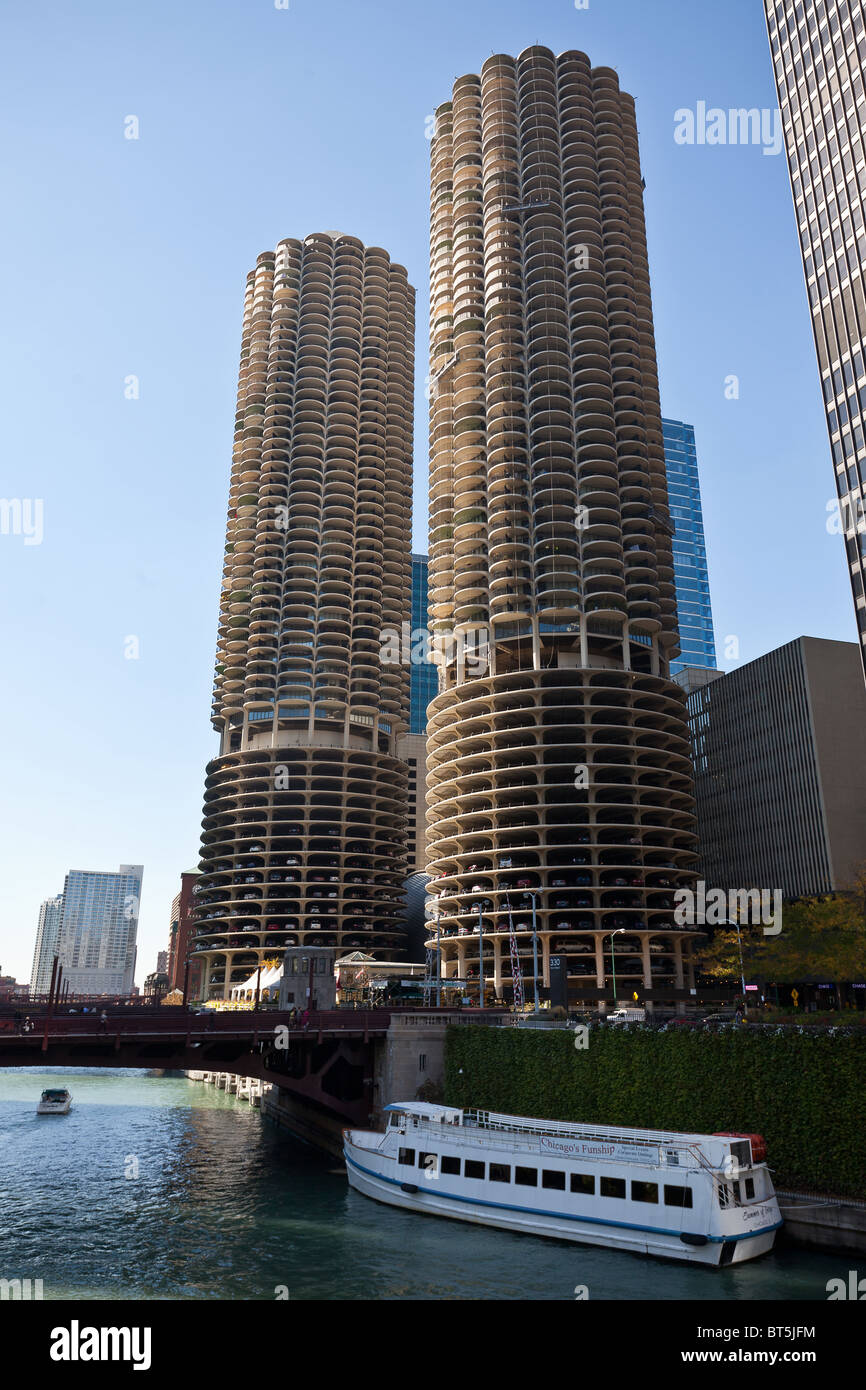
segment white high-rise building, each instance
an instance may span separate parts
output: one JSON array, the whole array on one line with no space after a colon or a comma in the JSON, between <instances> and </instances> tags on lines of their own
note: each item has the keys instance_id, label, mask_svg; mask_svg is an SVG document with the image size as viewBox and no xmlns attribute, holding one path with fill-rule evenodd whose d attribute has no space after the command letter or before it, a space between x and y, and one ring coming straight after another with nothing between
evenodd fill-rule
<instances>
[{"instance_id":1,"label":"white high-rise building","mask_svg":"<svg viewBox=\"0 0 866 1390\"><path fill-rule=\"evenodd\" d=\"M54 897L46 900L40 906L36 941L30 980L30 995L49 991L53 960L58 948L63 896L59 894Z\"/></svg>"},{"instance_id":2,"label":"white high-rise building","mask_svg":"<svg viewBox=\"0 0 866 1390\"><path fill-rule=\"evenodd\" d=\"M143 869L142 865L120 865L118 872L72 870L66 876L61 904L57 955L63 968L63 982L73 994L128 994L132 992L136 957L136 942ZM50 984L51 959L50 955L47 962L46 990Z\"/></svg>"}]
</instances>

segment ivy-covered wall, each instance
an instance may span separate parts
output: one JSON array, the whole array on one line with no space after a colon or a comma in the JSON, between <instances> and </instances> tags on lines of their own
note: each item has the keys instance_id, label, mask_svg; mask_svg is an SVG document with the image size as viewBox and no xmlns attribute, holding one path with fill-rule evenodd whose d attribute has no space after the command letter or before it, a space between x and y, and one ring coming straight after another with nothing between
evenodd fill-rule
<instances>
[{"instance_id":1,"label":"ivy-covered wall","mask_svg":"<svg viewBox=\"0 0 866 1390\"><path fill-rule=\"evenodd\" d=\"M647 1030L591 1029L586 1050L575 1048L575 1033L567 1029L546 1031L459 1025L447 1030L445 1064L445 1103L533 1117L611 1125L698 1132L735 1131L764 1134L775 1187L866 1198L866 1036L761 1032L669 1033Z\"/></svg>"}]
</instances>

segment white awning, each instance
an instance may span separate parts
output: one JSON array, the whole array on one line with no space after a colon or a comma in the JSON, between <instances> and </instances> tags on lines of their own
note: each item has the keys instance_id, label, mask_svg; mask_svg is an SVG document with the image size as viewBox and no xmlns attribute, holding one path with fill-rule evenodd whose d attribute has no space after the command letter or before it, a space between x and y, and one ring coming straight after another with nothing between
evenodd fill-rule
<instances>
[{"instance_id":1,"label":"white awning","mask_svg":"<svg viewBox=\"0 0 866 1390\"><path fill-rule=\"evenodd\" d=\"M282 967L262 969L259 984L260 992L278 986L282 976ZM255 970L247 980L232 987L231 992L232 997L237 998L251 991L254 996L256 990L258 974Z\"/></svg>"}]
</instances>

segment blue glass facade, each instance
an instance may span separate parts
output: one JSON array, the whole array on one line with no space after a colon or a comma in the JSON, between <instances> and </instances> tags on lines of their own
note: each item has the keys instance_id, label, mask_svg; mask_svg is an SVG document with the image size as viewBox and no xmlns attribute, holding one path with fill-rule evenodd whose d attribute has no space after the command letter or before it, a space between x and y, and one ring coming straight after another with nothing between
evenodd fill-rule
<instances>
[{"instance_id":1,"label":"blue glass facade","mask_svg":"<svg viewBox=\"0 0 866 1390\"><path fill-rule=\"evenodd\" d=\"M670 512L674 527L673 553L681 648L680 658L671 663L671 674L675 674L686 666L716 668L716 658L694 430L690 424L663 418L663 434L668 484Z\"/></svg>"},{"instance_id":2,"label":"blue glass facade","mask_svg":"<svg viewBox=\"0 0 866 1390\"><path fill-rule=\"evenodd\" d=\"M410 692L410 734L422 734L426 732L427 722L427 707L438 692L438 680L436 667L430 662L418 662L413 660L411 665ZM411 602L411 626L413 635L428 626L428 559L426 555L412 554ZM412 643L414 649L416 645L414 637Z\"/></svg>"}]
</instances>

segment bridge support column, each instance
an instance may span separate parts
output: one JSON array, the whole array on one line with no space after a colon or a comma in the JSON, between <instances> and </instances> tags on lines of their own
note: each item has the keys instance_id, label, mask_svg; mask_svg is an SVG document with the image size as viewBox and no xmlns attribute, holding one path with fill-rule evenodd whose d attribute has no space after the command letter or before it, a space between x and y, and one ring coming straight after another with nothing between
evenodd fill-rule
<instances>
[{"instance_id":1,"label":"bridge support column","mask_svg":"<svg viewBox=\"0 0 866 1390\"><path fill-rule=\"evenodd\" d=\"M685 981L684 988L695 989L695 958L693 952L693 948L689 948L688 953L683 955L683 964L685 976Z\"/></svg>"},{"instance_id":2,"label":"bridge support column","mask_svg":"<svg viewBox=\"0 0 866 1390\"><path fill-rule=\"evenodd\" d=\"M493 938L493 950L494 966L493 983L495 995L497 999L502 999L502 949L501 940L498 936Z\"/></svg>"},{"instance_id":3,"label":"bridge support column","mask_svg":"<svg viewBox=\"0 0 866 1390\"><path fill-rule=\"evenodd\" d=\"M682 940L676 940L674 944L675 946L675 953L674 957L676 977L676 985L679 990L684 989L684 974L683 963Z\"/></svg>"},{"instance_id":4,"label":"bridge support column","mask_svg":"<svg viewBox=\"0 0 866 1390\"><path fill-rule=\"evenodd\" d=\"M597 986L600 991L605 990L604 933L599 933L595 938L595 955L597 982ZM601 1013L606 1012L606 1005L599 1000L599 1009Z\"/></svg>"},{"instance_id":5,"label":"bridge support column","mask_svg":"<svg viewBox=\"0 0 866 1390\"><path fill-rule=\"evenodd\" d=\"M418 1012L409 1014L393 1014L386 1038L376 1043L376 1049L371 1109L374 1125L378 1127L384 1123L384 1107L390 1103L416 1099L421 1088L426 1086L440 1090L444 1087L444 1059L446 1026L462 1020L459 1011L452 1014Z\"/></svg>"}]
</instances>

